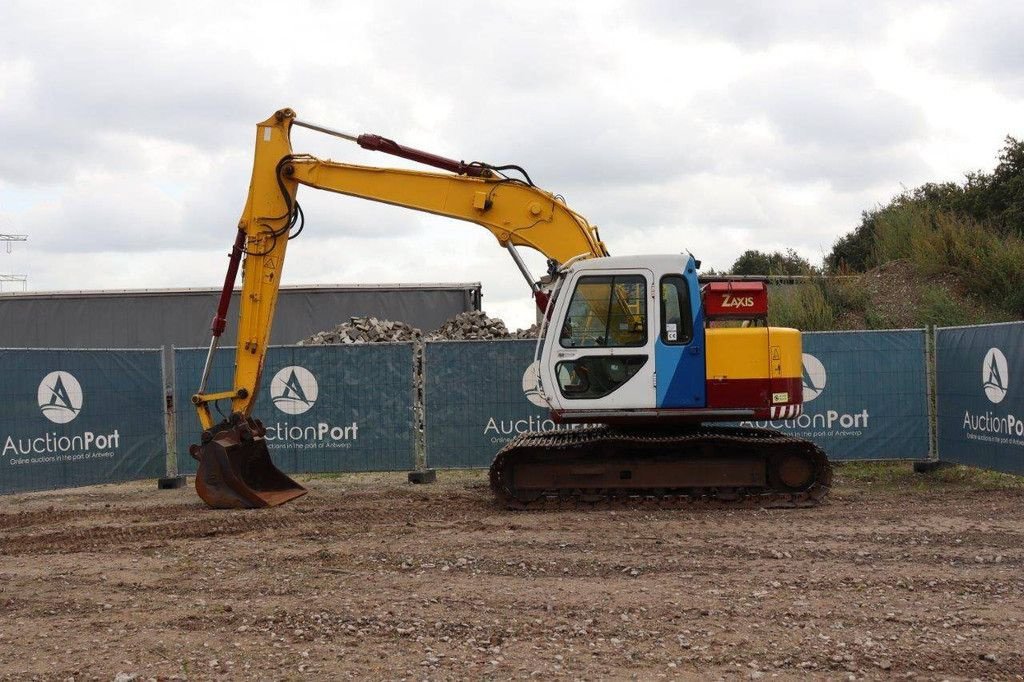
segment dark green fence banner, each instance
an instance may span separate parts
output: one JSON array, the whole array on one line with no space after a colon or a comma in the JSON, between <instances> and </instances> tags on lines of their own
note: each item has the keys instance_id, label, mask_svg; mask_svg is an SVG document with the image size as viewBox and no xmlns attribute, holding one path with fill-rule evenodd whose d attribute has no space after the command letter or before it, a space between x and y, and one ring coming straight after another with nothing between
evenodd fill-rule
<instances>
[{"instance_id":1,"label":"dark green fence banner","mask_svg":"<svg viewBox=\"0 0 1024 682\"><path fill-rule=\"evenodd\" d=\"M967 327L936 329L936 376L938 457L942 460L1018 474L1024 474L1024 322Z\"/></svg>"},{"instance_id":2,"label":"dark green fence banner","mask_svg":"<svg viewBox=\"0 0 1024 682\"><path fill-rule=\"evenodd\" d=\"M815 332L802 334L803 356L803 414L795 419L743 423L772 428L816 442L832 460L922 460L928 458L930 451L926 343L925 330L893 330L887 331Z\"/></svg>"},{"instance_id":3,"label":"dark green fence banner","mask_svg":"<svg viewBox=\"0 0 1024 682\"><path fill-rule=\"evenodd\" d=\"M160 350L42 350L0 349L0 450L0 493L61 488L158 477L164 475L166 450L162 367Z\"/></svg>"},{"instance_id":4,"label":"dark green fence banner","mask_svg":"<svg viewBox=\"0 0 1024 682\"><path fill-rule=\"evenodd\" d=\"M929 454L929 440L925 332L921 330L809 333L803 335L804 414L795 419L756 423L816 441L834 459L926 459ZM524 374L534 359L535 342L531 340L468 342L427 342L424 357L426 454L428 466L443 468L488 466L495 453L519 432L573 428L551 422L547 409L531 403L523 392Z\"/></svg>"},{"instance_id":5,"label":"dark green fence banner","mask_svg":"<svg viewBox=\"0 0 1024 682\"><path fill-rule=\"evenodd\" d=\"M272 459L279 468L289 473L406 470L414 467L415 455L413 415L413 348L411 343L320 346L285 346L269 348L259 394L252 416L261 420L267 428L267 443ZM176 453L179 473L195 473L196 463L188 454L188 446L199 441L200 425L189 398L198 385L207 350L203 349L178 349L174 350ZM210 391L223 390L231 385L234 368L234 348L219 349L209 384ZM223 400L220 408L227 414L231 403Z\"/></svg>"},{"instance_id":6,"label":"dark green fence banner","mask_svg":"<svg viewBox=\"0 0 1024 682\"><path fill-rule=\"evenodd\" d=\"M498 340L494 341L448 341L426 342L424 354L424 396L426 455L427 465L434 468L488 467L497 451L519 433L574 428L569 425L556 425L549 417L549 409L531 403L523 392L524 374L533 362L536 340Z\"/></svg>"}]
</instances>

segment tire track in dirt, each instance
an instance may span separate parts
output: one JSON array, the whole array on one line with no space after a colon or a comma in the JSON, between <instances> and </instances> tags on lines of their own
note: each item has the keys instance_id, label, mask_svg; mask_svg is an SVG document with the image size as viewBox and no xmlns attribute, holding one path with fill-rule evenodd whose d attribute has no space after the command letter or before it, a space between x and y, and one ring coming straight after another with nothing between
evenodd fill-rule
<instances>
[{"instance_id":1,"label":"tire track in dirt","mask_svg":"<svg viewBox=\"0 0 1024 682\"><path fill-rule=\"evenodd\" d=\"M69 510L57 510L52 507L46 510L21 511L13 513L0 514L0 531L10 529L26 529L33 526L45 524L58 523L80 516L81 512Z\"/></svg>"},{"instance_id":2,"label":"tire track in dirt","mask_svg":"<svg viewBox=\"0 0 1024 682\"><path fill-rule=\"evenodd\" d=\"M349 502L356 503L351 506L334 506L326 509L302 506L264 510L216 511L190 506L148 509L144 517L150 519L165 519L175 511L185 516L169 521L142 523L133 515L130 526L122 525L129 521L122 513L116 515L107 509L84 512L63 512L44 517L51 512L24 512L9 516L26 517L13 520L2 530L25 531L0 534L0 545L5 553L12 555L79 552L83 551L115 553L121 551L124 545L225 536L280 530L293 534L304 527L321 528L333 533L343 529L348 535L362 528L403 523L418 523L443 518L450 520L459 516L446 504L406 505L381 504L377 496L364 497L354 496ZM58 525L63 521L73 521L80 526L42 533L35 532L34 525Z\"/></svg>"},{"instance_id":3,"label":"tire track in dirt","mask_svg":"<svg viewBox=\"0 0 1024 682\"><path fill-rule=\"evenodd\" d=\"M1024 525L1020 520L1021 494L902 490L847 484L829 503L812 511L628 509L511 513L494 505L486 488L469 481L410 487L397 477L369 484L330 479L310 481L311 495L274 510L208 511L184 491L157 495L141 486L18 500L21 511L0 514L0 610L12 616L0 629L0 679L48 678L59 670L78 677L109 679L122 670L146 677L275 678L312 677L407 678L620 678L760 676L887 679L913 673L922 678L1011 678L1022 669Z\"/></svg>"}]
</instances>

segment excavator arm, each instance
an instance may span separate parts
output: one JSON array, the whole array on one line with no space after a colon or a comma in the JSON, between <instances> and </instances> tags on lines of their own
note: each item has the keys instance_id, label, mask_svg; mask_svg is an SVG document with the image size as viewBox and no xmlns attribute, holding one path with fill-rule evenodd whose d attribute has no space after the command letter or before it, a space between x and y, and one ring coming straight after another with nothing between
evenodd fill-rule
<instances>
[{"instance_id":1,"label":"excavator arm","mask_svg":"<svg viewBox=\"0 0 1024 682\"><path fill-rule=\"evenodd\" d=\"M310 157L297 156L283 167L283 175L303 185L395 205L479 224L491 232L503 248L509 245L529 247L561 263L579 255L594 256L608 255L594 228L581 216L567 207L559 197L517 180L469 177L418 171L367 167L325 161Z\"/></svg>"},{"instance_id":2,"label":"excavator arm","mask_svg":"<svg viewBox=\"0 0 1024 682\"><path fill-rule=\"evenodd\" d=\"M196 489L207 503L214 507L273 506L305 492L272 465L260 432L263 426L250 417L261 378L289 240L302 230L303 213L295 197L301 185L476 223L491 232L501 246L509 250L542 308L545 298L517 252L517 247L527 247L542 253L553 266L578 258L609 256L595 226L567 207L562 198L536 187L524 172L524 179L506 176L500 167L451 160L404 146L375 135L353 136L297 120L293 111L285 108L258 125L252 178L216 314L211 325L212 337L199 389L192 399L204 430L201 446L192 446L191 453L200 463ZM361 166L328 161L292 151L290 135L294 124L357 142L364 148L382 151L444 169L444 173ZM234 383L230 390L208 393L206 387L219 339L226 326L227 310L240 262L243 272ZM209 404L220 400L231 400L231 418L215 425Z\"/></svg>"}]
</instances>

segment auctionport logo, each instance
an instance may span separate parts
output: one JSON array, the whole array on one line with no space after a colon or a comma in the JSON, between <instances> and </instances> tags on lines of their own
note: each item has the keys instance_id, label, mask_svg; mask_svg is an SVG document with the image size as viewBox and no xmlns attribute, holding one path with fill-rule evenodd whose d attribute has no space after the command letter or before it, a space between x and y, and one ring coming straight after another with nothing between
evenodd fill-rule
<instances>
[{"instance_id":1,"label":"auctionport logo","mask_svg":"<svg viewBox=\"0 0 1024 682\"><path fill-rule=\"evenodd\" d=\"M803 402L806 403L811 401L818 397L823 392L827 382L827 373L823 364L814 356L807 353L802 353L802 386Z\"/></svg>"},{"instance_id":2,"label":"auctionport logo","mask_svg":"<svg viewBox=\"0 0 1024 682\"><path fill-rule=\"evenodd\" d=\"M984 393L992 403L998 404L1005 398L1008 388L1008 366L1006 357L999 348L993 347L986 354L982 364L982 377Z\"/></svg>"},{"instance_id":3,"label":"auctionport logo","mask_svg":"<svg viewBox=\"0 0 1024 682\"><path fill-rule=\"evenodd\" d=\"M315 403L318 396L318 385L315 376L308 370L300 366L289 366L280 370L274 377L271 383L271 395L274 405L283 412L290 415L296 415L306 413Z\"/></svg>"},{"instance_id":4,"label":"auctionport logo","mask_svg":"<svg viewBox=\"0 0 1024 682\"><path fill-rule=\"evenodd\" d=\"M81 385L73 375L65 371L54 371L45 376L39 386L37 394L39 406L44 416L52 422L59 424L64 424L70 422L76 418L81 410L83 403L83 395Z\"/></svg>"},{"instance_id":5,"label":"auctionport logo","mask_svg":"<svg viewBox=\"0 0 1024 682\"><path fill-rule=\"evenodd\" d=\"M966 408L962 424L967 440L981 441L998 445L1024 446L1024 419L1019 415L1008 412L1002 414L988 410L978 414ZM1009 385L1007 358L999 348L991 347L982 360L982 388L989 401L994 404L1001 403L1007 396Z\"/></svg>"},{"instance_id":6,"label":"auctionport logo","mask_svg":"<svg viewBox=\"0 0 1024 682\"><path fill-rule=\"evenodd\" d=\"M9 434L1 440L0 456L6 459L9 465L28 465L76 462L114 457L120 446L120 433L116 428L107 433L97 433L93 431L71 432L70 427L59 431L14 436ZM81 385L73 375L65 371L54 371L44 376L37 390L38 405L43 415L54 424L67 424L77 417L83 407L83 393Z\"/></svg>"},{"instance_id":7,"label":"auctionport logo","mask_svg":"<svg viewBox=\"0 0 1024 682\"><path fill-rule=\"evenodd\" d=\"M266 424L266 438L269 448L312 449L351 448L358 439L359 422L354 421L346 425L338 425L323 421L313 424L291 424L286 421ZM289 415L301 415L310 410L318 399L319 391L317 379L309 370L300 366L288 366L277 372L271 381L270 392L273 403L281 411Z\"/></svg>"}]
</instances>

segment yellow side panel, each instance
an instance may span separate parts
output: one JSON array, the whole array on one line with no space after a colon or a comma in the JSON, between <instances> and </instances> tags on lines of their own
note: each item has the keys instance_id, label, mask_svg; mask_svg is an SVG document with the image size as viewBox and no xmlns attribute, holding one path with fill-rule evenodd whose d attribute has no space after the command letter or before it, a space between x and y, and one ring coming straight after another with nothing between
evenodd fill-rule
<instances>
[{"instance_id":1,"label":"yellow side panel","mask_svg":"<svg viewBox=\"0 0 1024 682\"><path fill-rule=\"evenodd\" d=\"M747 328L706 328L706 371L708 380L723 379L797 378L802 376L802 353L800 332L794 329L771 327L751 327Z\"/></svg>"}]
</instances>

